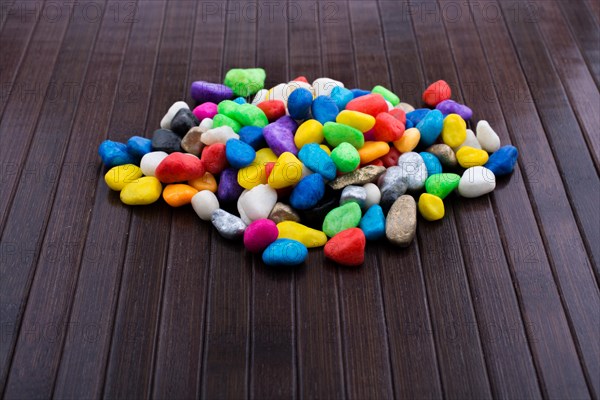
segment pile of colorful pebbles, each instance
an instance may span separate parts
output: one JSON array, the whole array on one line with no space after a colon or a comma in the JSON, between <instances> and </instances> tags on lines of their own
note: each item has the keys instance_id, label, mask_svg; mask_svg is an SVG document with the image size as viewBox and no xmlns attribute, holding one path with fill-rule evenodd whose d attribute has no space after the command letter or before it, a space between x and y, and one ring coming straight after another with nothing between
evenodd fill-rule
<instances>
[{"instance_id":1,"label":"pile of colorful pebbles","mask_svg":"<svg viewBox=\"0 0 600 400\"><path fill-rule=\"evenodd\" d=\"M466 127L473 114L470 108L451 100L451 87L443 80L434 83L423 92L424 108L415 109L388 89L378 85L371 90L347 89L342 82L327 78L318 78L311 85L304 76L264 90L265 70L256 68L229 70L223 84L198 81L191 85L191 96L198 105L192 109L183 101L176 102L169 108L151 139L135 136L126 143L104 141L99 148L99 154L108 170L104 179L111 189L119 191L122 202L128 205L148 205L162 198L172 207L191 205L200 219L211 222L221 235L229 240L242 239L247 251L261 254L266 265L292 266L304 263L309 248L324 247L325 256L341 265L358 266L363 263L366 242L385 238L394 245L405 247L413 241L417 227L417 211L428 221L441 220L445 215L444 199L455 191L463 198L479 197L495 190L497 177L512 173L517 159L517 149L509 145L501 147L499 137L486 121L472 122L475 132Z\"/></svg>"}]
</instances>

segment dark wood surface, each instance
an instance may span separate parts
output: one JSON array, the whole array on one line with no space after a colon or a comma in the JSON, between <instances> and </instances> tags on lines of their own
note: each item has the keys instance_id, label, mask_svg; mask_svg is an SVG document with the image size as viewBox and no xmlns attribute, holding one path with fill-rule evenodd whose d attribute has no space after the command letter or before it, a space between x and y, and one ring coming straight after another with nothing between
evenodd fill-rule
<instances>
[{"instance_id":1,"label":"dark wood surface","mask_svg":"<svg viewBox=\"0 0 600 400\"><path fill-rule=\"evenodd\" d=\"M88 0L75 3L26 0L2 1L0 20L0 153L1 169L0 204L0 394L5 398L141 398L272 399L555 398L600 398L600 178L600 9L598 0L482 0L469 2L448 0L252 1ZM379 83L394 90L405 101L419 106L421 91L431 82L442 78L451 84L456 99L473 107L475 120L488 119L503 141L519 147L519 163L512 176L500 179L492 195L476 199L447 198L444 221L432 223L419 219L417 239L405 250L384 243L368 244L365 265L358 269L340 268L324 259L321 248L310 252L307 264L294 270L269 270L239 244L225 241L189 207L170 209L163 201L147 207L127 207L106 186L96 148L103 139L122 141L135 134L149 136L174 100L192 101L187 90L193 80L221 81L228 68L265 67L269 87L303 74L311 80L324 75L367 90Z\"/></svg>"}]
</instances>

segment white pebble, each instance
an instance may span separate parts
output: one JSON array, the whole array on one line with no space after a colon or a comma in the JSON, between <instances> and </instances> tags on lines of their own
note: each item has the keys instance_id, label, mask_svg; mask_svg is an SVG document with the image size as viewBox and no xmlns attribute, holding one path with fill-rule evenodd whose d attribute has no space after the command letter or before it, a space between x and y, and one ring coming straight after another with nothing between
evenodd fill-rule
<instances>
[{"instance_id":1,"label":"white pebble","mask_svg":"<svg viewBox=\"0 0 600 400\"><path fill-rule=\"evenodd\" d=\"M251 104L253 105L257 105L262 102L266 101L268 94L268 90L266 89L262 89L258 91L254 97Z\"/></svg>"},{"instance_id":2,"label":"white pebble","mask_svg":"<svg viewBox=\"0 0 600 400\"><path fill-rule=\"evenodd\" d=\"M345 87L343 83L339 81L329 78L323 77L325 78L319 78L314 81L312 85L315 96L329 96L334 88L337 86L344 88Z\"/></svg>"},{"instance_id":3,"label":"white pebble","mask_svg":"<svg viewBox=\"0 0 600 400\"><path fill-rule=\"evenodd\" d=\"M472 130L468 129L467 130L467 135L465 141L460 145L453 149L456 153L461 148L465 146L472 147L476 149L481 149L481 146L475 134Z\"/></svg>"},{"instance_id":4,"label":"white pebble","mask_svg":"<svg viewBox=\"0 0 600 400\"><path fill-rule=\"evenodd\" d=\"M213 128L213 119L209 118L206 118L202 120L199 126L200 131L203 133Z\"/></svg>"},{"instance_id":5,"label":"white pebble","mask_svg":"<svg viewBox=\"0 0 600 400\"><path fill-rule=\"evenodd\" d=\"M167 112L162 119L160 124L161 128L166 129L170 129L171 127L171 122L173 118L178 111L182 109L189 109L189 106L183 101L179 101L177 102L176 102L169 108Z\"/></svg>"},{"instance_id":6,"label":"white pebble","mask_svg":"<svg viewBox=\"0 0 600 400\"><path fill-rule=\"evenodd\" d=\"M219 208L219 202L216 196L212 191L204 190L199 192L192 197L191 202L193 208L196 213L201 219L206 221L211 220L212 213Z\"/></svg>"},{"instance_id":7,"label":"white pebble","mask_svg":"<svg viewBox=\"0 0 600 400\"><path fill-rule=\"evenodd\" d=\"M155 176L155 171L158 166L168 155L166 152L160 151L156 151L145 154L142 158L140 163L140 167L142 172L145 176Z\"/></svg>"},{"instance_id":8,"label":"white pebble","mask_svg":"<svg viewBox=\"0 0 600 400\"><path fill-rule=\"evenodd\" d=\"M407 103L403 102L401 102L394 108L398 108L404 110L406 114L407 113L414 111L415 109L413 106Z\"/></svg>"},{"instance_id":9,"label":"white pebble","mask_svg":"<svg viewBox=\"0 0 600 400\"><path fill-rule=\"evenodd\" d=\"M477 139L481 146L481 148L489 153L492 153L496 151L500 148L500 137L496 134L487 121L482 120L478 122L476 129L477 135Z\"/></svg>"},{"instance_id":10,"label":"white pebble","mask_svg":"<svg viewBox=\"0 0 600 400\"><path fill-rule=\"evenodd\" d=\"M287 102L289 95L289 89L288 84L284 83L282 83L277 85L269 90L268 101L277 100L283 101L286 105L287 107Z\"/></svg>"},{"instance_id":11,"label":"white pebble","mask_svg":"<svg viewBox=\"0 0 600 400\"><path fill-rule=\"evenodd\" d=\"M481 196L491 192L495 189L496 181L494 173L490 170L481 166L476 166L467 169L463 174L459 182L458 191L461 196L468 198L473 198Z\"/></svg>"},{"instance_id":12,"label":"white pebble","mask_svg":"<svg viewBox=\"0 0 600 400\"><path fill-rule=\"evenodd\" d=\"M401 169L401 178L407 185L407 189L413 191L421 190L424 186L428 176L427 168L422 157L417 152L408 152L401 155L398 160L398 165Z\"/></svg>"},{"instance_id":13,"label":"white pebble","mask_svg":"<svg viewBox=\"0 0 600 400\"><path fill-rule=\"evenodd\" d=\"M242 220L246 225L250 225L252 221L246 214L242 206L243 202L242 199L248 192L248 190L244 190L238 199L237 206L238 213L239 213Z\"/></svg>"},{"instance_id":14,"label":"white pebble","mask_svg":"<svg viewBox=\"0 0 600 400\"><path fill-rule=\"evenodd\" d=\"M381 193L379 187L373 183L368 183L362 186L366 190L367 196L365 203L365 210L376 204L380 204L379 203L381 199Z\"/></svg>"},{"instance_id":15,"label":"white pebble","mask_svg":"<svg viewBox=\"0 0 600 400\"><path fill-rule=\"evenodd\" d=\"M385 100L388 107L388 111L392 111L390 110L394 109L394 107L392 103L386 100Z\"/></svg>"},{"instance_id":16,"label":"white pebble","mask_svg":"<svg viewBox=\"0 0 600 400\"><path fill-rule=\"evenodd\" d=\"M266 184L261 184L248 191L238 199L238 211L243 210L243 213L247 216L248 220L253 221L260 219L267 219L277 201L277 191Z\"/></svg>"},{"instance_id":17,"label":"white pebble","mask_svg":"<svg viewBox=\"0 0 600 400\"><path fill-rule=\"evenodd\" d=\"M314 174L314 172L307 167L303 164L302 163L301 179L307 176Z\"/></svg>"},{"instance_id":18,"label":"white pebble","mask_svg":"<svg viewBox=\"0 0 600 400\"><path fill-rule=\"evenodd\" d=\"M223 126L215 128L206 131L201 137L201 142L207 145L211 145L217 143L221 143L225 144L230 138L239 139L239 135L235 133L231 127L227 126Z\"/></svg>"}]
</instances>

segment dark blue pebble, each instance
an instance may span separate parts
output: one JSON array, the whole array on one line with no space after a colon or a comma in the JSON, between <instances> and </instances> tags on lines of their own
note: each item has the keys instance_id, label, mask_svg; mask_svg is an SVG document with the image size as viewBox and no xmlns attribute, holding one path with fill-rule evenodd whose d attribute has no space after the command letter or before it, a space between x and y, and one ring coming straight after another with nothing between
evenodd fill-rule
<instances>
[{"instance_id":1,"label":"dark blue pebble","mask_svg":"<svg viewBox=\"0 0 600 400\"><path fill-rule=\"evenodd\" d=\"M108 140L104 140L99 147L98 153L101 158L104 165L108 168L126 164L138 164L139 160L133 155L129 153L125 144Z\"/></svg>"},{"instance_id":2,"label":"dark blue pebble","mask_svg":"<svg viewBox=\"0 0 600 400\"><path fill-rule=\"evenodd\" d=\"M385 216L383 210L379 205L375 204L369 208L360 221L359 227L363 232L367 240L377 240L381 238L385 235Z\"/></svg>"},{"instance_id":3,"label":"dark blue pebble","mask_svg":"<svg viewBox=\"0 0 600 400\"><path fill-rule=\"evenodd\" d=\"M371 92L367 90L359 89L351 89L351 91L353 95L354 98L356 98L370 94Z\"/></svg>"},{"instance_id":4,"label":"dark blue pebble","mask_svg":"<svg viewBox=\"0 0 600 400\"><path fill-rule=\"evenodd\" d=\"M266 141L263 135L263 128L258 127L254 126L245 126L238 132L241 141L245 142L251 146L256 150L258 150L267 146Z\"/></svg>"},{"instance_id":5,"label":"dark blue pebble","mask_svg":"<svg viewBox=\"0 0 600 400\"><path fill-rule=\"evenodd\" d=\"M330 185L325 185L325 193L322 199L313 207L307 210L298 210L303 224L310 227L318 230L322 230L322 225L325 217L330 211L339 206L340 195L341 191L332 189Z\"/></svg>"},{"instance_id":6,"label":"dark blue pebble","mask_svg":"<svg viewBox=\"0 0 600 400\"><path fill-rule=\"evenodd\" d=\"M288 99L287 105L289 114L293 119L306 119L310 116L311 106L313 102L313 97L312 93L308 90L304 88L298 88L291 93Z\"/></svg>"},{"instance_id":7,"label":"dark blue pebble","mask_svg":"<svg viewBox=\"0 0 600 400\"><path fill-rule=\"evenodd\" d=\"M133 136L128 140L127 145L127 151L136 158L140 159L146 154L152 151L152 142L150 139L138 136Z\"/></svg>"},{"instance_id":8,"label":"dark blue pebble","mask_svg":"<svg viewBox=\"0 0 600 400\"><path fill-rule=\"evenodd\" d=\"M267 247L263 253L262 258L264 263L269 266L295 266L303 263L308 255L308 250L303 244L297 241L289 239L278 239Z\"/></svg>"},{"instance_id":9,"label":"dark blue pebble","mask_svg":"<svg viewBox=\"0 0 600 400\"><path fill-rule=\"evenodd\" d=\"M518 156L518 152L517 148L511 145L507 145L502 147L492 154L490 156L487 163L483 166L492 171L495 176L500 176L510 174L514 169Z\"/></svg>"},{"instance_id":10,"label":"dark blue pebble","mask_svg":"<svg viewBox=\"0 0 600 400\"><path fill-rule=\"evenodd\" d=\"M339 109L334 101L328 96L318 96L313 102L311 107L313 118L319 121L323 125L328 122L335 122L336 118L339 113Z\"/></svg>"},{"instance_id":11,"label":"dark blue pebble","mask_svg":"<svg viewBox=\"0 0 600 400\"><path fill-rule=\"evenodd\" d=\"M223 202L233 202L237 201L237 200L244 190L238 183L237 178L238 174L238 170L231 168L226 168L221 174L218 186L218 190L217 195L218 199Z\"/></svg>"},{"instance_id":12,"label":"dark blue pebble","mask_svg":"<svg viewBox=\"0 0 600 400\"><path fill-rule=\"evenodd\" d=\"M325 185L323 178L320 174L315 173L302 178L293 190L290 196L290 205L294 208L300 210L305 210L313 207L323 198L325 191Z\"/></svg>"},{"instance_id":13,"label":"dark blue pebble","mask_svg":"<svg viewBox=\"0 0 600 400\"><path fill-rule=\"evenodd\" d=\"M316 143L311 143L303 146L298 155L299 158L306 167L315 172L321 175L328 180L336 179L337 171L335 164L329 155Z\"/></svg>"},{"instance_id":14,"label":"dark blue pebble","mask_svg":"<svg viewBox=\"0 0 600 400\"><path fill-rule=\"evenodd\" d=\"M421 109L417 109L413 111L406 114L407 120L409 120L412 122L413 126L416 126L431 110L427 108L423 108Z\"/></svg>"},{"instance_id":15,"label":"dark blue pebble","mask_svg":"<svg viewBox=\"0 0 600 400\"><path fill-rule=\"evenodd\" d=\"M415 126L411 120L407 119L405 125L405 129L415 128L413 127Z\"/></svg>"},{"instance_id":16,"label":"dark blue pebble","mask_svg":"<svg viewBox=\"0 0 600 400\"><path fill-rule=\"evenodd\" d=\"M254 160L256 156L255 150L248 144L240 140L236 139L229 139L226 143L226 158L230 165L234 168L240 169L245 167L251 164Z\"/></svg>"},{"instance_id":17,"label":"dark blue pebble","mask_svg":"<svg viewBox=\"0 0 600 400\"><path fill-rule=\"evenodd\" d=\"M169 154L175 152L182 152L181 143L181 137L176 134L170 130L164 129L159 129L154 132L152 138L152 151L163 151Z\"/></svg>"},{"instance_id":18,"label":"dark blue pebble","mask_svg":"<svg viewBox=\"0 0 600 400\"><path fill-rule=\"evenodd\" d=\"M331 99L335 102L339 110L344 110L348 102L350 102L354 97L353 92L348 89L344 88L340 86L336 86L332 91L330 95Z\"/></svg>"},{"instance_id":19,"label":"dark blue pebble","mask_svg":"<svg viewBox=\"0 0 600 400\"><path fill-rule=\"evenodd\" d=\"M424 161L429 176L442 173L442 166L438 158L434 155L430 153L426 152L421 152L420 154Z\"/></svg>"}]
</instances>

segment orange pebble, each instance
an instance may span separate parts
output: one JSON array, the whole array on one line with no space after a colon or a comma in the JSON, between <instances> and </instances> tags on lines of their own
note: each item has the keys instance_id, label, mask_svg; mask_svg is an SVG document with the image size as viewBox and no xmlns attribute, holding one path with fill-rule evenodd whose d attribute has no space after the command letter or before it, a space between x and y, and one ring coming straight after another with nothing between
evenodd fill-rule
<instances>
[{"instance_id":1,"label":"orange pebble","mask_svg":"<svg viewBox=\"0 0 600 400\"><path fill-rule=\"evenodd\" d=\"M168 184L164 189L162 194L164 199L170 206L175 207L179 207L191 203L192 198L198 191L194 187L184 184Z\"/></svg>"},{"instance_id":2,"label":"orange pebble","mask_svg":"<svg viewBox=\"0 0 600 400\"><path fill-rule=\"evenodd\" d=\"M210 172L206 172L202 177L198 178L188 181L188 184L198 191L207 190L216 193L217 191L217 183L214 177Z\"/></svg>"},{"instance_id":3,"label":"orange pebble","mask_svg":"<svg viewBox=\"0 0 600 400\"><path fill-rule=\"evenodd\" d=\"M296 78L292 81L298 81L306 83L309 83L306 77L302 76L300 76Z\"/></svg>"},{"instance_id":4,"label":"orange pebble","mask_svg":"<svg viewBox=\"0 0 600 400\"><path fill-rule=\"evenodd\" d=\"M420 138L420 133L418 129L414 128L410 128L405 131L402 137L398 140L393 142L394 147L400 152L403 153L410 152L415 149L419 142Z\"/></svg>"},{"instance_id":5,"label":"orange pebble","mask_svg":"<svg viewBox=\"0 0 600 400\"><path fill-rule=\"evenodd\" d=\"M358 150L360 157L361 164L366 164L372 161L385 155L389 152L390 148L386 142L380 141L367 141L361 149Z\"/></svg>"}]
</instances>

